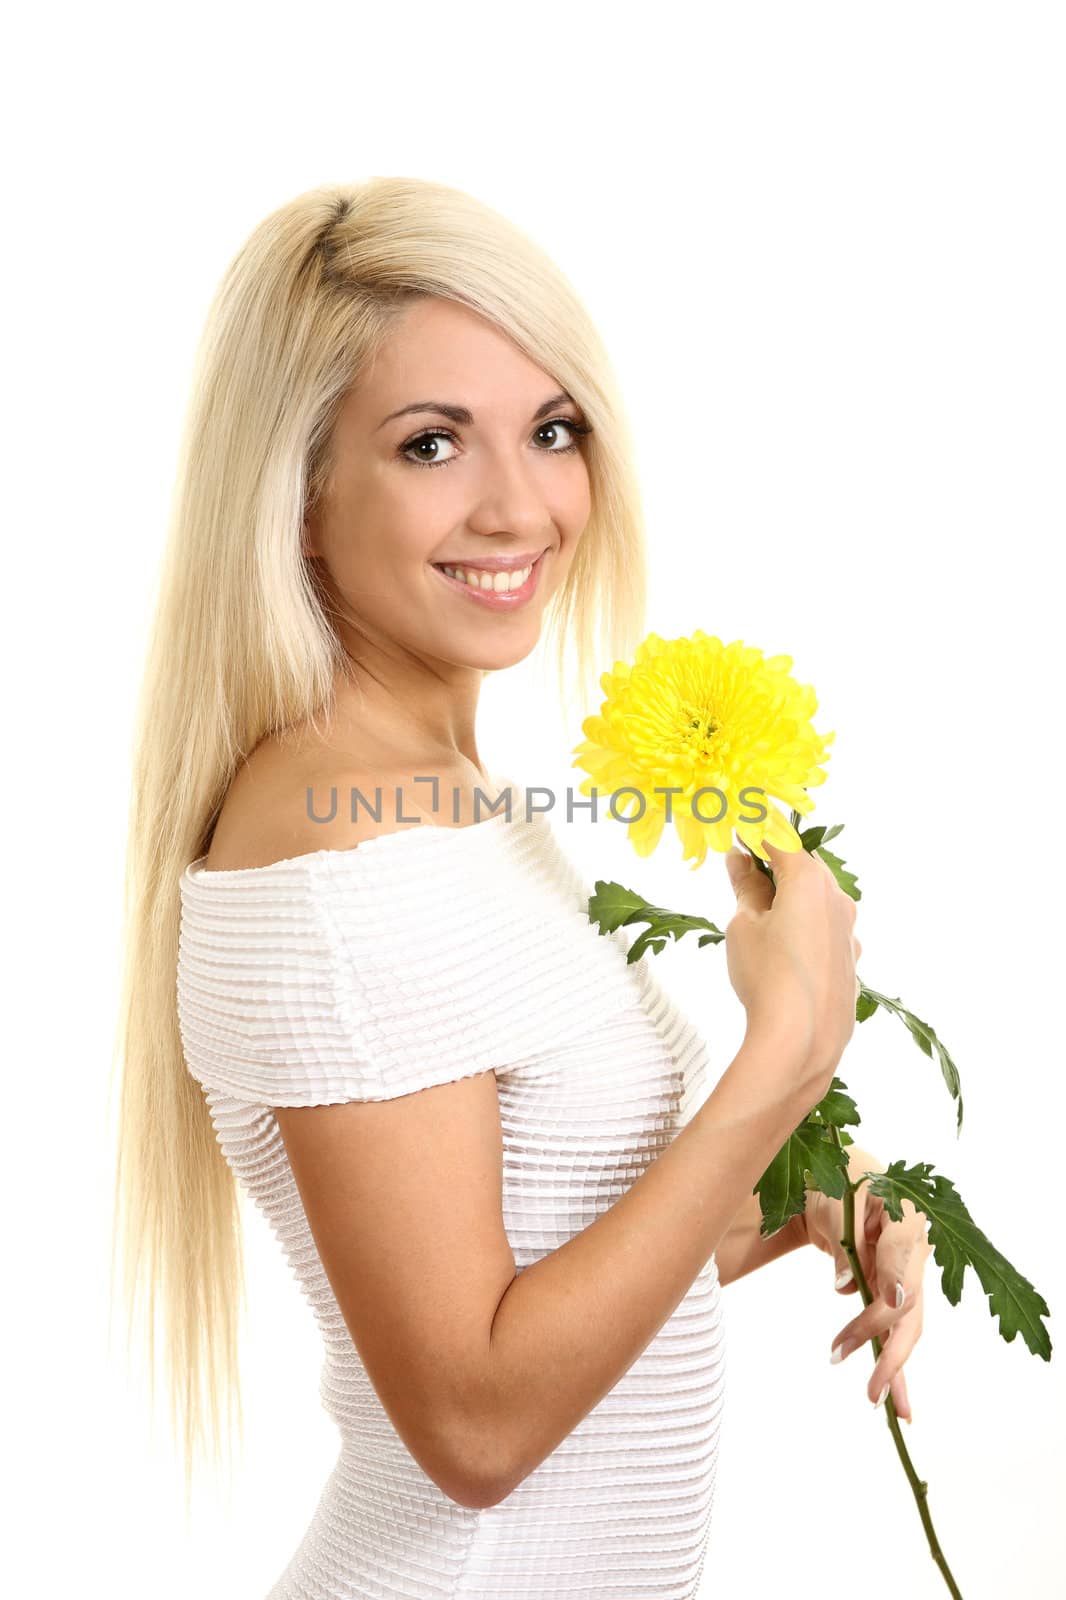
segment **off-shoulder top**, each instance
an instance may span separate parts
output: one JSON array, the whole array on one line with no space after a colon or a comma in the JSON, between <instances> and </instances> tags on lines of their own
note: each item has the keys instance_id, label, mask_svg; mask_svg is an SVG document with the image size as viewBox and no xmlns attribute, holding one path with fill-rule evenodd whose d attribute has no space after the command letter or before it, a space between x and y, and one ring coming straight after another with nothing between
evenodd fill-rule
<instances>
[{"instance_id":1,"label":"off-shoulder top","mask_svg":"<svg viewBox=\"0 0 1066 1600\"><path fill-rule=\"evenodd\" d=\"M717 1265L713 1256L665 1324L610 1392L545 1460L496 1506L474 1510L452 1501L413 1459L379 1401L348 1330L314 1244L272 1108L391 1098L491 1070L496 1078L504 1148L503 1219L518 1271L558 1248L609 1208L672 1140L706 1090L706 1043L652 974L653 955L627 964L632 929L602 935L586 913L591 891L542 813L527 817L522 786L501 775L496 793L510 788L511 807L465 827L418 824L342 849L322 849L255 868L208 871L203 856L182 872L177 1004L186 1066L203 1091L221 1151L246 1194L268 1219L316 1319L323 1341L321 1400L339 1433L339 1452L310 1524L266 1600L446 1600L612 1596L616 1600L687 1600L696 1595L709 1532L724 1384L724 1345Z\"/></svg>"}]
</instances>

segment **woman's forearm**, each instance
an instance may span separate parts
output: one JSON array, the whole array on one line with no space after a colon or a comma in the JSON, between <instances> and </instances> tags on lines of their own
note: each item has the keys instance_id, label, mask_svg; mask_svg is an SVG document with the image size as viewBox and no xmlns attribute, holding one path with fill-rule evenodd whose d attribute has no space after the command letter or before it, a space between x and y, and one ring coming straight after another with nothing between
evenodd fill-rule
<instances>
[{"instance_id":1,"label":"woman's forearm","mask_svg":"<svg viewBox=\"0 0 1066 1600\"><path fill-rule=\"evenodd\" d=\"M738 1279L809 1242L803 1214L797 1215L767 1239L760 1234L762 1215L758 1195L752 1194L747 1197L715 1252L719 1281L722 1286Z\"/></svg>"},{"instance_id":2,"label":"woman's forearm","mask_svg":"<svg viewBox=\"0 0 1066 1600\"><path fill-rule=\"evenodd\" d=\"M491 1326L483 1382L464 1397L462 1422L469 1449L502 1464L495 1472L490 1503L496 1504L546 1458L626 1373L678 1305L711 1255L719 1249L738 1207L751 1196L752 1187L796 1125L800 1108L783 1100L780 1087L790 1077L781 1062L793 1043L747 1038L710 1096L618 1200L570 1239L517 1274L500 1301Z\"/></svg>"}]
</instances>

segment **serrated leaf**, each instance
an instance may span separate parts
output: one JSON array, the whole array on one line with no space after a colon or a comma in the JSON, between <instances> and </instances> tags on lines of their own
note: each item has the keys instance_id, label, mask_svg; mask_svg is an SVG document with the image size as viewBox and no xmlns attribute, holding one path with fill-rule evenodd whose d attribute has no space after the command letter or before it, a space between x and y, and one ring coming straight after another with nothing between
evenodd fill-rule
<instances>
[{"instance_id":1,"label":"serrated leaf","mask_svg":"<svg viewBox=\"0 0 1066 1600\"><path fill-rule=\"evenodd\" d=\"M613 881L595 880L595 891L588 901L589 919L599 926L601 934L612 932L627 921L634 912L648 906L646 899L633 890Z\"/></svg>"},{"instance_id":2,"label":"serrated leaf","mask_svg":"<svg viewBox=\"0 0 1066 1600\"><path fill-rule=\"evenodd\" d=\"M840 1174L849 1171L843 1148L855 1142L844 1129L846 1123L857 1126L861 1120L857 1107L842 1079L834 1075L826 1095L814 1106L758 1181L753 1192L759 1196L763 1216L762 1235L767 1236L806 1208L806 1189L819 1189L838 1198L843 1197L844 1185ZM828 1130L833 1127L840 1142L839 1147Z\"/></svg>"},{"instance_id":3,"label":"serrated leaf","mask_svg":"<svg viewBox=\"0 0 1066 1600\"><path fill-rule=\"evenodd\" d=\"M862 1121L855 1102L847 1092L846 1086L839 1077L834 1076L829 1089L824 1097L808 1114L806 1120L833 1126L839 1129L848 1124L856 1126Z\"/></svg>"},{"instance_id":4,"label":"serrated leaf","mask_svg":"<svg viewBox=\"0 0 1066 1600\"><path fill-rule=\"evenodd\" d=\"M930 1025L922 1021L902 1005L898 998L892 998L862 986L859 1003L863 1007L872 1002L871 1010L865 1010L865 1016L870 1015L873 1008L879 1007L900 1018L925 1054L932 1059L934 1052L939 1063L943 1077L951 1095L958 1101L957 1134L961 1131L963 1119L963 1105L959 1075L953 1059Z\"/></svg>"},{"instance_id":5,"label":"serrated leaf","mask_svg":"<svg viewBox=\"0 0 1066 1600\"><path fill-rule=\"evenodd\" d=\"M871 1193L879 1195L893 1221L903 1219L902 1199L907 1199L929 1219L928 1237L936 1262L941 1267L943 1292L952 1305L959 1304L967 1265L973 1268L989 1301L990 1314L999 1318L999 1332L1006 1342L1012 1342L1019 1331L1031 1352L1049 1361L1053 1345L1041 1318L1050 1315L1048 1304L1032 1284L997 1250L973 1220L950 1179L940 1174L933 1176L931 1163L919 1163L909 1168L900 1160L890 1163L886 1171L866 1179Z\"/></svg>"},{"instance_id":6,"label":"serrated leaf","mask_svg":"<svg viewBox=\"0 0 1066 1600\"><path fill-rule=\"evenodd\" d=\"M815 1188L835 1198L843 1198L848 1165L846 1153L831 1140L823 1127L806 1118L791 1134L757 1182L753 1191L758 1196L762 1217L760 1231L761 1237L769 1237L806 1209L806 1189Z\"/></svg>"},{"instance_id":7,"label":"serrated leaf","mask_svg":"<svg viewBox=\"0 0 1066 1600\"><path fill-rule=\"evenodd\" d=\"M617 883L596 880L594 893L588 900L588 918L599 927L602 934L643 921L650 925L640 933L627 951L627 964L633 964L649 950L656 954L661 952L669 937L676 941L689 932L704 930L698 942L700 946L723 941L726 935L706 918L673 912L666 908L653 905L637 893Z\"/></svg>"}]
</instances>

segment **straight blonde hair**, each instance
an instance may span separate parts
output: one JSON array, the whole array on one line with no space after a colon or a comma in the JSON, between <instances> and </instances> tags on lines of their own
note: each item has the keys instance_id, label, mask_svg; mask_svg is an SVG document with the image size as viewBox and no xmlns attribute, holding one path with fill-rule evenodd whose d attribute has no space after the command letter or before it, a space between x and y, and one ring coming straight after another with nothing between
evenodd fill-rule
<instances>
[{"instance_id":1,"label":"straight blonde hair","mask_svg":"<svg viewBox=\"0 0 1066 1600\"><path fill-rule=\"evenodd\" d=\"M256 227L227 269L209 310L196 357L134 734L125 880L122 993L112 1070L121 1065L112 1261L112 1304L115 1298L115 1250L122 1256L128 1358L139 1311L146 1332L152 1408L156 1396L158 1319L172 1425L184 1457L187 1514L198 1453L218 1463L235 1421L244 1448L238 1361L239 1301L247 1307L238 1185L219 1148L202 1089L185 1067L176 1006L181 873L207 850L226 792L239 766L263 738L331 712L336 672L344 659L317 576L300 548L303 521L330 479L333 425L341 403L413 298L429 295L458 301L489 319L574 397L594 429L586 444L592 512L564 583L544 615L563 705L574 689L590 712L596 670L631 656L644 630L646 548L628 429L604 348L581 301L558 267L520 229L484 203L452 187L412 178L376 177L360 183L321 185L282 205Z\"/></svg>"}]
</instances>

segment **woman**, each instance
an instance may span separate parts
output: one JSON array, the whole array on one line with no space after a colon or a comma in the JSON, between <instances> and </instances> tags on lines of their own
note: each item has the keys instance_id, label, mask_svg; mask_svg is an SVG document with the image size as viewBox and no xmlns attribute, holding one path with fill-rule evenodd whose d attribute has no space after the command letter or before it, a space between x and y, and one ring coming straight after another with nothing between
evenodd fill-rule
<instances>
[{"instance_id":1,"label":"woman","mask_svg":"<svg viewBox=\"0 0 1066 1600\"><path fill-rule=\"evenodd\" d=\"M737 877L738 909L727 938L730 977L748 1013L744 1045L703 1104L705 1045L617 933L604 939L586 917L589 890L515 780L483 766L474 729L482 676L522 660L554 628L561 681L570 640L585 693L595 663L630 653L643 631L644 551L628 445L606 359L582 306L556 268L515 228L466 194L413 179L378 179L303 194L258 226L226 274L205 332L139 725L128 879L130 918L119 1175L127 1256L162 1294L172 1394L183 1423L187 1473L222 1392L237 1402L238 1183L270 1219L324 1334L322 1399L341 1436L336 1468L270 1597L695 1595L708 1537L724 1379L720 1285L810 1239L843 1261L834 1202L764 1241L751 1187L795 1125L825 1093L855 1020L855 907L816 858L775 853L776 897L761 874ZM873 1284L898 1267L910 1292L901 1307L876 1301L856 1319L855 1339L893 1332L874 1379L893 1382L920 1327L921 1231L881 1219L870 1201L867 1258ZM852 1148L854 1171L877 1164Z\"/></svg>"}]
</instances>

